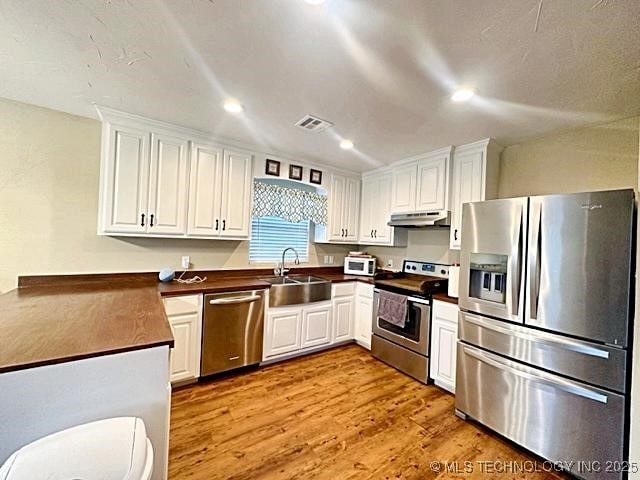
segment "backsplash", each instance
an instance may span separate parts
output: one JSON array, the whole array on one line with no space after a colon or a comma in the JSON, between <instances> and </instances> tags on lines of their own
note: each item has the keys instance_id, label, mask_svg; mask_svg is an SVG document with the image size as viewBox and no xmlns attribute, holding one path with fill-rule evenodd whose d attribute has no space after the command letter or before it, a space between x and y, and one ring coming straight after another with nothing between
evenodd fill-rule
<instances>
[{"instance_id":1,"label":"backsplash","mask_svg":"<svg viewBox=\"0 0 640 480\"><path fill-rule=\"evenodd\" d=\"M443 228L438 230L424 229L410 229L408 237L408 247L400 247L362 246L361 250L365 250L378 258L378 264L385 267L391 259L394 269L401 269L403 259L426 261L437 263L451 264L459 262L459 252L454 250L449 250L449 229Z\"/></svg>"}]
</instances>

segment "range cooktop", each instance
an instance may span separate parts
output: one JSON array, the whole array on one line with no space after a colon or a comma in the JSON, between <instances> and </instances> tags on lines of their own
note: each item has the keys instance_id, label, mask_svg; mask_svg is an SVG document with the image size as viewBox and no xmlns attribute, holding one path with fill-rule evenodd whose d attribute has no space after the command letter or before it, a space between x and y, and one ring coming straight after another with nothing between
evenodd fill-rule
<instances>
[{"instance_id":1,"label":"range cooktop","mask_svg":"<svg viewBox=\"0 0 640 480\"><path fill-rule=\"evenodd\" d=\"M448 285L448 277L449 267L448 265L408 260L404 260L402 272L396 273L393 278L382 279L375 281L375 286L380 289L392 291L409 295L415 295L423 297L430 297L434 292L446 290Z\"/></svg>"}]
</instances>

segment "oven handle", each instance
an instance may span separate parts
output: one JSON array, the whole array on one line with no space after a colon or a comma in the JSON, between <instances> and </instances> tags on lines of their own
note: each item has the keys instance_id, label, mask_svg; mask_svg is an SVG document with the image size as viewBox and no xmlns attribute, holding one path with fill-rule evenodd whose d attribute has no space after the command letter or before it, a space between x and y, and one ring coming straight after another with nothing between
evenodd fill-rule
<instances>
[{"instance_id":1,"label":"oven handle","mask_svg":"<svg viewBox=\"0 0 640 480\"><path fill-rule=\"evenodd\" d=\"M431 305L431 301L426 299L415 297L407 297L407 299L409 302L421 304L429 306Z\"/></svg>"},{"instance_id":2,"label":"oven handle","mask_svg":"<svg viewBox=\"0 0 640 480\"><path fill-rule=\"evenodd\" d=\"M428 299L421 298L417 297L407 296L407 301L414 303L430 306L432 302ZM385 291L378 288L374 288L374 294L378 293L381 291Z\"/></svg>"}]
</instances>

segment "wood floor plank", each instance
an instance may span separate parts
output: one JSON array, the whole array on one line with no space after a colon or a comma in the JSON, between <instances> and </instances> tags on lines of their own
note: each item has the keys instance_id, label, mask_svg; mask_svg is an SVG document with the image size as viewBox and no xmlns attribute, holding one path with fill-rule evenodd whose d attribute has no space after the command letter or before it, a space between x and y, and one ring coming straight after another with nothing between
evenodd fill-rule
<instances>
[{"instance_id":1,"label":"wood floor plank","mask_svg":"<svg viewBox=\"0 0 640 480\"><path fill-rule=\"evenodd\" d=\"M465 463L482 461L518 462L534 460L529 454L479 426L454 416L454 397L433 385L425 386L374 359L367 351L355 346L348 346L219 379L206 381L175 391L172 395L169 480L286 480L301 479L336 480L379 479L508 478L534 480L566 478L560 475L543 473L506 474L481 474L475 463L473 472L436 472L429 467L432 461Z\"/></svg>"}]
</instances>

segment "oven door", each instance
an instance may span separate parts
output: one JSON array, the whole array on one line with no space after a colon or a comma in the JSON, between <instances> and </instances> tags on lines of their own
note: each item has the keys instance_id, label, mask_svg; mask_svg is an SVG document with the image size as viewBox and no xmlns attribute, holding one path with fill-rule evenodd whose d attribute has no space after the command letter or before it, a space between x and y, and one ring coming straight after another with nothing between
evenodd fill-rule
<instances>
[{"instance_id":1,"label":"oven door","mask_svg":"<svg viewBox=\"0 0 640 480\"><path fill-rule=\"evenodd\" d=\"M405 347L424 356L428 356L429 348L430 324L430 302L424 299L413 297L407 297L407 316L404 328L392 324L378 317L379 297L379 289L374 289L373 322L372 329L373 333L394 343Z\"/></svg>"}]
</instances>

